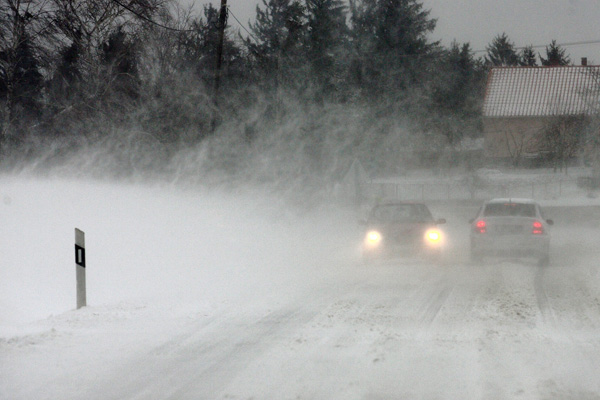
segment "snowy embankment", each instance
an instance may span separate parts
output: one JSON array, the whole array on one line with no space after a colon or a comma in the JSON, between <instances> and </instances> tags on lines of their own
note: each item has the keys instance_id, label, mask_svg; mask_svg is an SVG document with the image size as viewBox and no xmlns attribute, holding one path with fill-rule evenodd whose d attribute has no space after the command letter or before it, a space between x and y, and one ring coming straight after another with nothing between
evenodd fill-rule
<instances>
[{"instance_id":1,"label":"snowy embankment","mask_svg":"<svg viewBox=\"0 0 600 400\"><path fill-rule=\"evenodd\" d=\"M332 207L301 213L260 192L227 194L159 185L131 185L78 181L2 177L0 181L0 255L0 399L318 399L437 398L556 399L600 398L600 386L595 373L600 357L600 281L598 266L600 228L595 207L573 211L571 197L563 203L553 200L550 216L555 220L551 266L544 269L526 261L499 261L477 266L467 264L468 218L474 210L472 205L459 208L438 202L431 207L436 216L446 217L447 250L444 265L428 265L418 260L398 260L367 267L358 261L357 245L361 235L354 213ZM75 227L86 231L88 306L75 311L75 273L73 245Z\"/></svg>"},{"instance_id":2,"label":"snowy embankment","mask_svg":"<svg viewBox=\"0 0 600 400\"><path fill-rule=\"evenodd\" d=\"M3 178L0 188L2 273L0 296L0 326L32 321L72 309L75 305L74 227L86 233L88 304L93 306L132 300L158 299L179 304L188 301L199 301L209 304L238 301L244 302L256 290L264 300L277 285L290 281L300 284L306 283L306 276L314 276L325 255L330 259L351 231L320 223L319 211L305 218L286 210L278 199L264 194L247 192L242 195L205 192L201 189L183 189L165 185L130 185L53 179ZM347 225L355 227L355 220L346 220Z\"/></svg>"}]
</instances>

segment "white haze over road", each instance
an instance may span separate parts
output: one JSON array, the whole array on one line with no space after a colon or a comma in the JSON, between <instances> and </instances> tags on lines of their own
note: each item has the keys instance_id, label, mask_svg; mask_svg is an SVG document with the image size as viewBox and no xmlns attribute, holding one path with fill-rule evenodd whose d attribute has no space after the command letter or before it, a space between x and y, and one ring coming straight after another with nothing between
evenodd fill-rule
<instances>
[{"instance_id":1,"label":"white haze over road","mask_svg":"<svg viewBox=\"0 0 600 400\"><path fill-rule=\"evenodd\" d=\"M3 176L0 183L0 399L453 399L599 399L597 367L600 362L600 281L598 265L600 231L597 208L548 208L556 224L553 232L552 265L544 269L531 262L494 261L478 266L467 264L468 220L477 206L430 205L437 217L445 217L448 246L443 265L431 265L415 260L398 260L368 267L359 262L357 245L361 235L356 212L331 206L305 211L290 208L266 193L258 191L219 192L161 184L150 185ZM86 232L88 307L75 311L74 227Z\"/></svg>"}]
</instances>

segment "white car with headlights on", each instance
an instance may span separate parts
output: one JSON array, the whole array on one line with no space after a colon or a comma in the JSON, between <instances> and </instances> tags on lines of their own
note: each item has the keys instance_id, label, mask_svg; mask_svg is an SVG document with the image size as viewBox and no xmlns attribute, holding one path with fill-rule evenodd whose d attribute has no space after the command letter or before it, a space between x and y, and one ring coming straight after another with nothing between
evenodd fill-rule
<instances>
[{"instance_id":1,"label":"white car with headlights on","mask_svg":"<svg viewBox=\"0 0 600 400\"><path fill-rule=\"evenodd\" d=\"M479 210L475 218L471 220L470 244L471 258L473 262L481 262L486 257L533 258L537 260L540 265L546 265L549 261L550 235L549 228L554 222L550 219L546 219L539 204L531 199L498 198L485 202Z\"/></svg>"},{"instance_id":2,"label":"white car with headlights on","mask_svg":"<svg viewBox=\"0 0 600 400\"><path fill-rule=\"evenodd\" d=\"M364 259L368 261L375 258L384 257L423 256L439 260L444 240L443 232L437 226L446 222L444 218L435 219L426 205L422 203L404 202L391 202L376 205L371 211L367 220L361 221L367 228L362 246Z\"/></svg>"}]
</instances>

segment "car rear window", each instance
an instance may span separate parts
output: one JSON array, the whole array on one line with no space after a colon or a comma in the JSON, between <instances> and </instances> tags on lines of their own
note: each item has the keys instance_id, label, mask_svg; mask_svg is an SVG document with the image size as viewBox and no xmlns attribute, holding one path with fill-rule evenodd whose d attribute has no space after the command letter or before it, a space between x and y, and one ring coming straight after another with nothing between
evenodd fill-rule
<instances>
[{"instance_id":1,"label":"car rear window","mask_svg":"<svg viewBox=\"0 0 600 400\"><path fill-rule=\"evenodd\" d=\"M483 214L485 216L513 216L534 217L536 216L534 204L512 203L492 203L485 206Z\"/></svg>"}]
</instances>

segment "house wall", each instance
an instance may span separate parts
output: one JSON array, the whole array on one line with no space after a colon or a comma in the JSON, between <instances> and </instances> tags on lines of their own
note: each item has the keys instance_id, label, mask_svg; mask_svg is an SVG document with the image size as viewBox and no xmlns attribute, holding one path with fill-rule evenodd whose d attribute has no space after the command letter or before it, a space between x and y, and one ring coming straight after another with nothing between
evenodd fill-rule
<instances>
[{"instance_id":1,"label":"house wall","mask_svg":"<svg viewBox=\"0 0 600 400\"><path fill-rule=\"evenodd\" d=\"M483 119L484 139L484 155L486 158L510 160L520 154L520 157L537 155L539 151L539 134L543 130L545 121L543 117L512 117L508 118L498 117L493 118L487 117Z\"/></svg>"}]
</instances>

